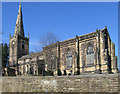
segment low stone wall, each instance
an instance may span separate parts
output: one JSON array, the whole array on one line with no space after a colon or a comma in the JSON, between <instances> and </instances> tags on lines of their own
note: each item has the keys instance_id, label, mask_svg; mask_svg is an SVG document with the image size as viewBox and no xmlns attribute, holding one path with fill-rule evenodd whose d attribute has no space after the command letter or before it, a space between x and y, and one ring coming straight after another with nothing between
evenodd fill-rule
<instances>
[{"instance_id":1,"label":"low stone wall","mask_svg":"<svg viewBox=\"0 0 120 94\"><path fill-rule=\"evenodd\" d=\"M89 75L71 76L43 76L45 77L37 76L32 76L28 77L24 76L12 77L2 77L2 92L117 92L119 91L120 93L120 74L97 74L93 75Z\"/></svg>"}]
</instances>

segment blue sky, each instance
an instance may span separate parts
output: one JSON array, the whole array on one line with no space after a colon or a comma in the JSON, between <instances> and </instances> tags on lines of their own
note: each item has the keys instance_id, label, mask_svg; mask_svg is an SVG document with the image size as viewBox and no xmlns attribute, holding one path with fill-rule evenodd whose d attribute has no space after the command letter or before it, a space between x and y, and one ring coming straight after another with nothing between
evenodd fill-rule
<instances>
[{"instance_id":1,"label":"blue sky","mask_svg":"<svg viewBox=\"0 0 120 94\"><path fill-rule=\"evenodd\" d=\"M75 37L77 35L79 36L85 34L95 31L97 29L103 29L105 26L106 25L108 29L110 36L113 42L115 43L116 47L116 55L118 55L118 3L112 2L111 3L107 2L99 3L98 1L97 3L93 2L84 3L82 2L76 3L72 2L68 3L70 2L64 3L66 2L57 3L49 2L51 3L35 2L37 3L29 2L22 2L23 21L25 34L27 37L29 32L30 38L30 51L34 51L34 49L38 48L39 42L38 43L39 38L49 31L55 33L58 37L60 41L61 41ZM9 43L9 34L10 32L12 36L14 33L17 15L18 13L19 3L17 2L5 2L3 3L2 4L2 22L3 38L3 42L8 43Z\"/></svg>"}]
</instances>

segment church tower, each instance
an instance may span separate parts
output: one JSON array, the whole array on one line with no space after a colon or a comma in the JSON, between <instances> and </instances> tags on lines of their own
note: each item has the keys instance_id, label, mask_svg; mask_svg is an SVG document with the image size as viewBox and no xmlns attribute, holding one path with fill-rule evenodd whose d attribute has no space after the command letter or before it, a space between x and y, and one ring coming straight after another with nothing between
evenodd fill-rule
<instances>
[{"instance_id":1,"label":"church tower","mask_svg":"<svg viewBox=\"0 0 120 94\"><path fill-rule=\"evenodd\" d=\"M9 66L16 66L18 61L18 58L22 57L23 55L27 55L29 52L29 35L27 39L27 37L25 37L24 32L23 22L22 15L22 11L21 4L20 2L19 9L17 17L15 29L14 36L11 36L10 34L9 47Z\"/></svg>"}]
</instances>

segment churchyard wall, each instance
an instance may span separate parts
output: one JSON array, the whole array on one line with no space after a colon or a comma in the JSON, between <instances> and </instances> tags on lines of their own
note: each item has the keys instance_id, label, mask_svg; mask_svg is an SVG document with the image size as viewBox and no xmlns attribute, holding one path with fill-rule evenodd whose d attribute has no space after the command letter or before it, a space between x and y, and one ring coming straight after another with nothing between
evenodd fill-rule
<instances>
[{"instance_id":1,"label":"churchyard wall","mask_svg":"<svg viewBox=\"0 0 120 94\"><path fill-rule=\"evenodd\" d=\"M87 75L69 76L14 76L2 77L2 92L120 92L120 74L97 74L93 75Z\"/></svg>"}]
</instances>

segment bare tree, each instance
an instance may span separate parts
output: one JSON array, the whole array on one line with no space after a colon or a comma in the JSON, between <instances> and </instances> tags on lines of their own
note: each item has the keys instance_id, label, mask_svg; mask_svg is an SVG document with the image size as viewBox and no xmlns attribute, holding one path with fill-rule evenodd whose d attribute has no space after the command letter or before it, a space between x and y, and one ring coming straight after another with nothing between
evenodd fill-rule
<instances>
[{"instance_id":1,"label":"bare tree","mask_svg":"<svg viewBox=\"0 0 120 94\"><path fill-rule=\"evenodd\" d=\"M34 52L38 52L43 50L43 47L45 47L52 44L56 43L58 41L58 37L53 33L49 31L44 34L45 35L40 36L39 40L38 41L38 47L34 49L33 53Z\"/></svg>"},{"instance_id":2,"label":"bare tree","mask_svg":"<svg viewBox=\"0 0 120 94\"><path fill-rule=\"evenodd\" d=\"M40 38L39 42L41 47L44 47L57 42L58 40L57 36L53 33L51 32L47 32L45 35Z\"/></svg>"},{"instance_id":3,"label":"bare tree","mask_svg":"<svg viewBox=\"0 0 120 94\"><path fill-rule=\"evenodd\" d=\"M49 47L48 49L44 50L45 60L45 65L47 65L47 71L49 72L52 71L50 72L54 72L58 69L56 67L57 65L57 51L53 48ZM53 45L54 45L54 44L53 43Z\"/></svg>"},{"instance_id":4,"label":"bare tree","mask_svg":"<svg viewBox=\"0 0 120 94\"><path fill-rule=\"evenodd\" d=\"M55 70L57 57L56 54L56 50L55 52L53 48L51 48L51 43L53 46L57 43L58 39L58 38L54 33L50 32L47 32L46 34L41 37L40 36L39 42L39 46L43 48L44 47L49 46L50 48L45 50L44 49L45 56L46 58L45 63L48 67L47 70L48 68L48 73L50 76L52 71L53 72Z\"/></svg>"}]
</instances>

